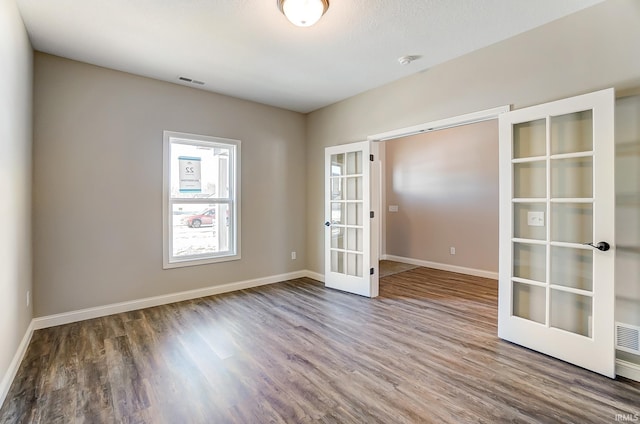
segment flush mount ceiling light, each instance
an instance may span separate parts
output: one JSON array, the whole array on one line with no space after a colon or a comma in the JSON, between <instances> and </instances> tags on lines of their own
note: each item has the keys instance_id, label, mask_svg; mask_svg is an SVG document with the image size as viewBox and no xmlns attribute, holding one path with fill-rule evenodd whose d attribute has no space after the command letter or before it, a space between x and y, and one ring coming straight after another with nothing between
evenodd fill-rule
<instances>
[{"instance_id":1,"label":"flush mount ceiling light","mask_svg":"<svg viewBox=\"0 0 640 424\"><path fill-rule=\"evenodd\" d=\"M329 5L329 0L277 0L277 4L279 9L287 18L290 22L297 26L306 27L313 25L321 18L328 9Z\"/></svg>"}]
</instances>

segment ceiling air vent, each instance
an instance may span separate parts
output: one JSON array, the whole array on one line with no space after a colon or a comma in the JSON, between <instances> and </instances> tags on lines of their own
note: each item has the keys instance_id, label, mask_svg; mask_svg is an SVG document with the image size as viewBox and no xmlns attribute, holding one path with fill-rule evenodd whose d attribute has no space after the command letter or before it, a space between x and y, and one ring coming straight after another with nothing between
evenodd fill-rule
<instances>
[{"instance_id":1,"label":"ceiling air vent","mask_svg":"<svg viewBox=\"0 0 640 424\"><path fill-rule=\"evenodd\" d=\"M204 85L205 83L203 81L195 80L191 78L180 76L177 78L181 81L198 85Z\"/></svg>"},{"instance_id":2,"label":"ceiling air vent","mask_svg":"<svg viewBox=\"0 0 640 424\"><path fill-rule=\"evenodd\" d=\"M616 322L615 341L616 349L635 354L640 354L640 327L638 327L627 324Z\"/></svg>"}]
</instances>

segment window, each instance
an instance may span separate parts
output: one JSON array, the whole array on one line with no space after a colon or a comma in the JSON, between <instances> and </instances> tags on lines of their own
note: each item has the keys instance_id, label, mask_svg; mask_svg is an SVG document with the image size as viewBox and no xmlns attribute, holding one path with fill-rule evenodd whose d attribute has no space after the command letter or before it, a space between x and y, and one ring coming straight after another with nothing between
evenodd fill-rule
<instances>
[{"instance_id":1,"label":"window","mask_svg":"<svg viewBox=\"0 0 640 424\"><path fill-rule=\"evenodd\" d=\"M239 238L240 230L239 209L240 189L239 185L240 141L221 138L164 131L163 225L164 253L163 264L164 268L171 268L240 259Z\"/></svg>"}]
</instances>

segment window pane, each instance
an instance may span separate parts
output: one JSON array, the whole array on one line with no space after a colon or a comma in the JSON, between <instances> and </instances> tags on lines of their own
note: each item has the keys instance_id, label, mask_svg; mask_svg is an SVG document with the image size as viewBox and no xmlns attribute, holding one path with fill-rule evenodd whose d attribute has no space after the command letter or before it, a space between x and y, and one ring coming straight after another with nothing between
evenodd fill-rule
<instances>
[{"instance_id":1,"label":"window pane","mask_svg":"<svg viewBox=\"0 0 640 424\"><path fill-rule=\"evenodd\" d=\"M229 198L231 148L211 145L195 145L177 142L171 142L171 198Z\"/></svg>"},{"instance_id":2,"label":"window pane","mask_svg":"<svg viewBox=\"0 0 640 424\"><path fill-rule=\"evenodd\" d=\"M240 141L214 137L164 131L164 173L165 201L163 211L168 221L164 223L165 229L163 263L164 269L169 268L218 262L239 259L240 211L236 209L236 201L240 196L240 188L237 184L237 175L239 171Z\"/></svg>"},{"instance_id":3,"label":"window pane","mask_svg":"<svg viewBox=\"0 0 640 424\"><path fill-rule=\"evenodd\" d=\"M172 220L173 226L172 255L179 258L224 253L230 249L229 213L229 206L225 204L174 204Z\"/></svg>"}]
</instances>

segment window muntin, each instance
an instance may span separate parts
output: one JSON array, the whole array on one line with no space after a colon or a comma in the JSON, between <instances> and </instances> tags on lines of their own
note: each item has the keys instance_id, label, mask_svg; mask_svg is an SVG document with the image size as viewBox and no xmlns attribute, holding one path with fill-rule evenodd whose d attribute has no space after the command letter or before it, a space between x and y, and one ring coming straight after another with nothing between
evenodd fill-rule
<instances>
[{"instance_id":1,"label":"window muntin","mask_svg":"<svg viewBox=\"0 0 640 424\"><path fill-rule=\"evenodd\" d=\"M240 259L239 240L239 167L240 141L229 139L164 131L164 262L164 268L170 268Z\"/></svg>"}]
</instances>

